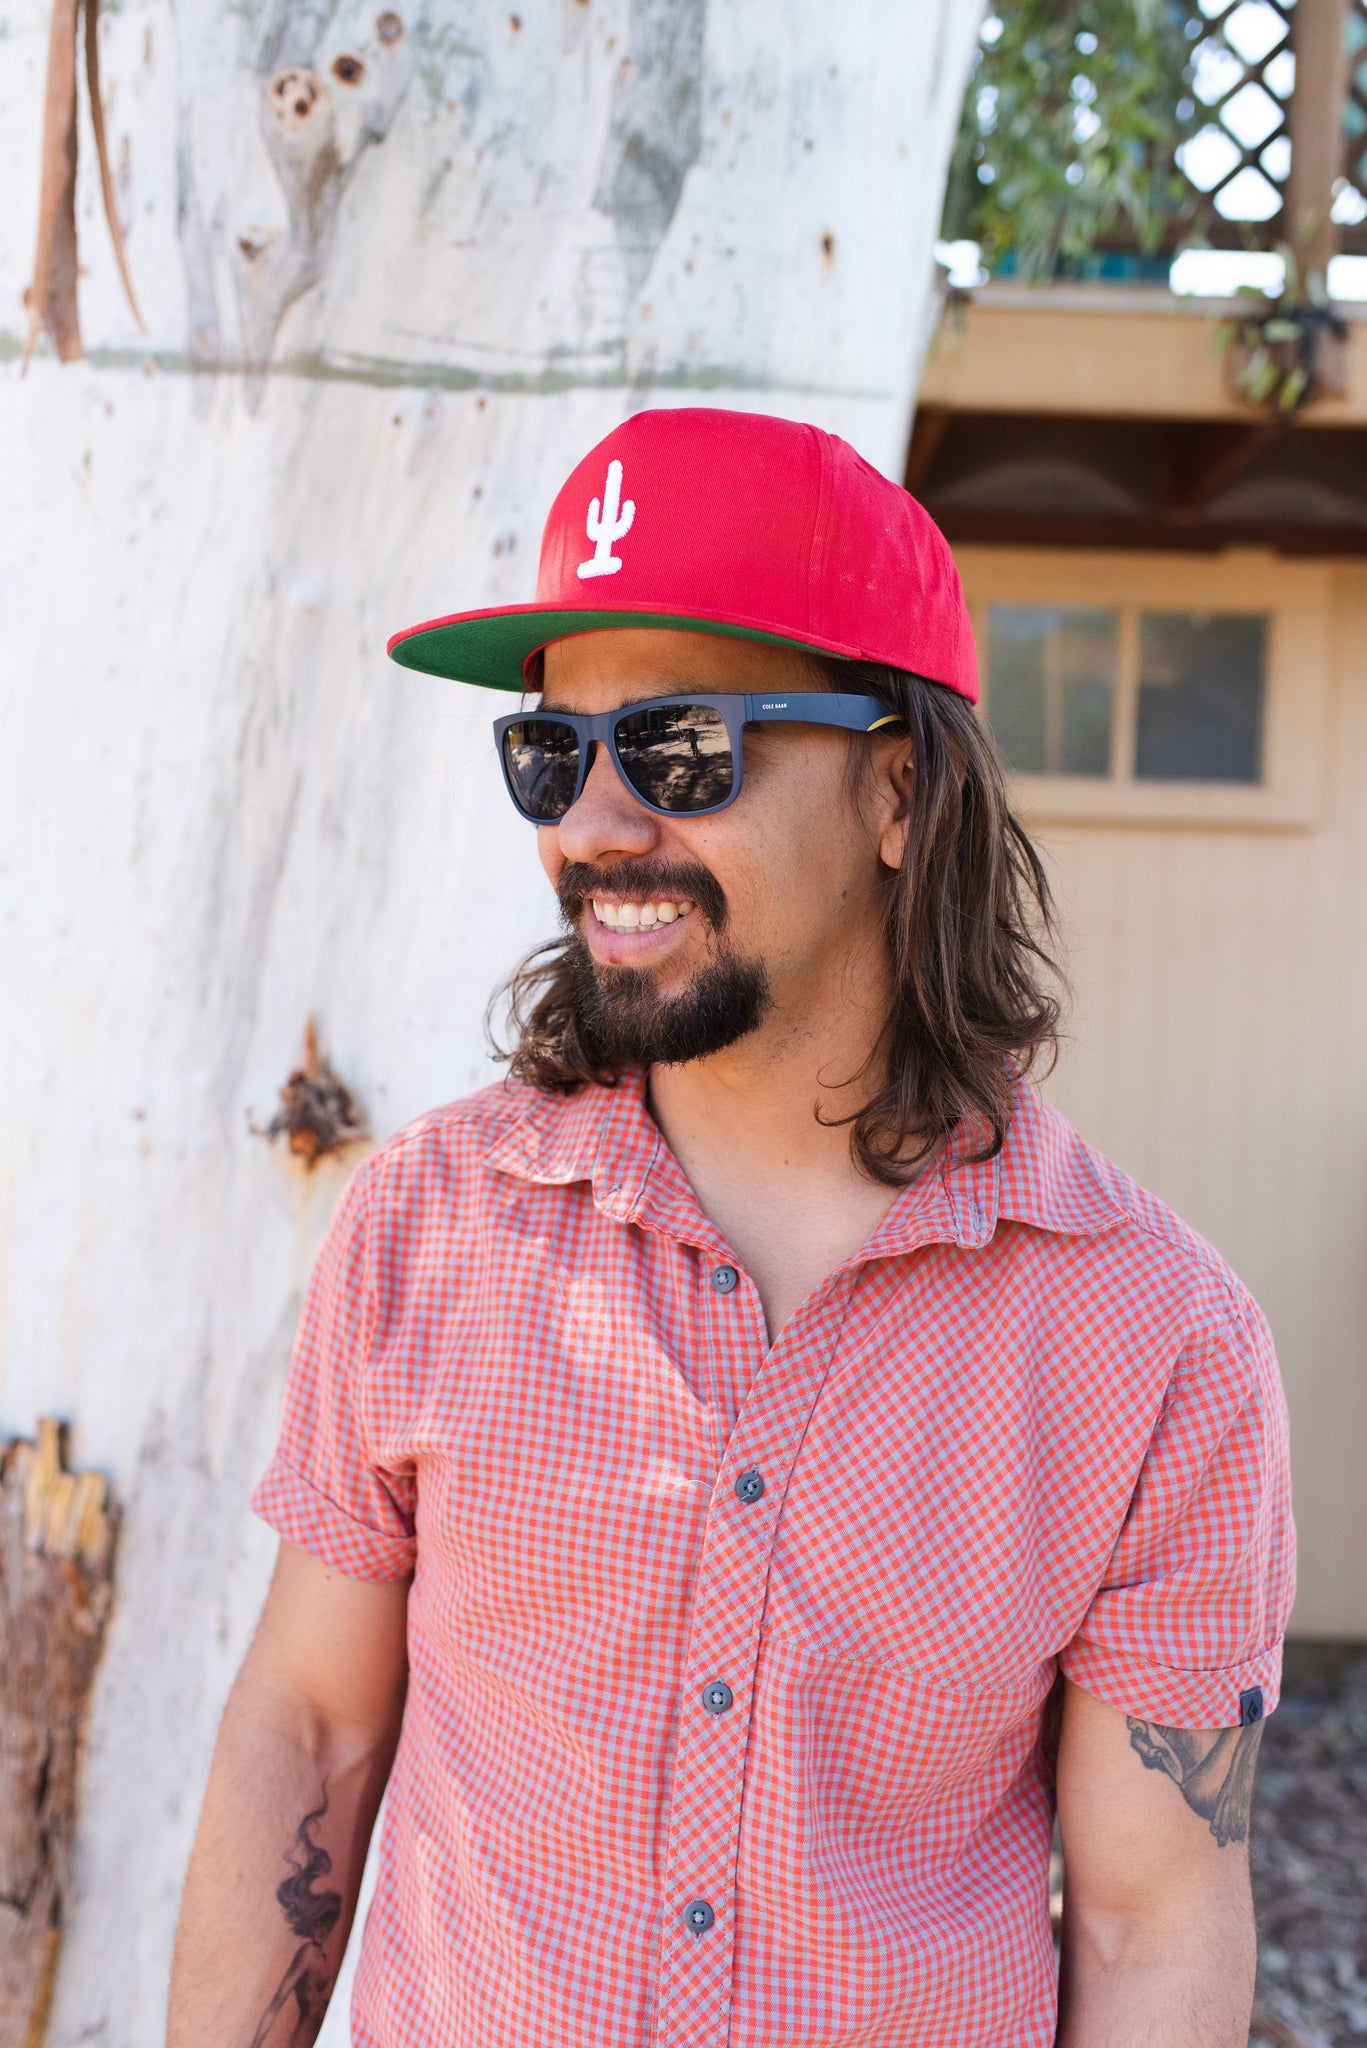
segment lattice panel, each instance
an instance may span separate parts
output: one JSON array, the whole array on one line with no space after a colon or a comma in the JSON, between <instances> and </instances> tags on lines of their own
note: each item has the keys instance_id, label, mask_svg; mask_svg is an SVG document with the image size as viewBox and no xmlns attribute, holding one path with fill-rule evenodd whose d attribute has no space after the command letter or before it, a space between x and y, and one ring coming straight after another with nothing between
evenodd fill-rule
<instances>
[{"instance_id":1,"label":"lattice panel","mask_svg":"<svg viewBox=\"0 0 1367 2048\"><path fill-rule=\"evenodd\" d=\"M1274 0L1201 0L1204 34L1198 29L1189 71L1189 96L1207 120L1178 150L1178 163L1185 177L1202 197L1202 224L1210 241L1218 246L1268 245L1284 238L1283 212L1291 154L1288 105L1295 82L1295 62L1291 44L1293 5Z\"/></svg>"},{"instance_id":2,"label":"lattice panel","mask_svg":"<svg viewBox=\"0 0 1367 2048\"><path fill-rule=\"evenodd\" d=\"M1200 0L1203 30L1193 49L1188 94L1207 119L1178 152L1179 167L1201 197L1199 219L1208 240L1218 247L1270 246L1286 239L1285 196L1291 161L1290 102L1295 83L1294 0ZM1350 0L1347 28L1348 86L1344 109L1344 162L1333 205L1339 247L1347 253L1367 253L1367 0Z\"/></svg>"}]
</instances>

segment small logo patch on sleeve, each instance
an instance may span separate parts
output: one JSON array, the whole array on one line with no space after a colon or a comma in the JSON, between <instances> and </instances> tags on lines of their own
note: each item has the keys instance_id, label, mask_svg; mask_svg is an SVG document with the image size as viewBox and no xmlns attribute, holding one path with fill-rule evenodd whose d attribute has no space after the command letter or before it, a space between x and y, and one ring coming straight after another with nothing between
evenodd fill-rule
<instances>
[{"instance_id":1,"label":"small logo patch on sleeve","mask_svg":"<svg viewBox=\"0 0 1367 2048\"><path fill-rule=\"evenodd\" d=\"M1262 1688L1256 1687L1239 1693L1239 1722L1243 1727L1259 1723L1264 1717L1264 1701Z\"/></svg>"}]
</instances>

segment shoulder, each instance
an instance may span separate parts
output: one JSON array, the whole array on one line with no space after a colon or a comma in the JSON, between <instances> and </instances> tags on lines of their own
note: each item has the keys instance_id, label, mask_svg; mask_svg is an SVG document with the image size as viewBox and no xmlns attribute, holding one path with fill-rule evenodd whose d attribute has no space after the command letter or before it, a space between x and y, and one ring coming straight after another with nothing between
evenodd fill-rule
<instances>
[{"instance_id":1,"label":"shoulder","mask_svg":"<svg viewBox=\"0 0 1367 2048\"><path fill-rule=\"evenodd\" d=\"M1043 1100L1034 1088L1023 1084L1001 1161L1001 1215L1055 1235L1070 1247L1062 1255L1125 1298L1136 1316L1160 1314L1165 1323L1176 1317L1191 1340L1221 1332L1258 1350L1266 1339L1266 1324L1252 1295L1220 1253L1173 1208L1082 1137L1064 1115Z\"/></svg>"},{"instance_id":2,"label":"shoulder","mask_svg":"<svg viewBox=\"0 0 1367 2048\"><path fill-rule=\"evenodd\" d=\"M415 1299L448 1305L506 1242L509 1203L541 1176L535 1164L565 1127L574 1099L550 1096L509 1079L423 1113L382 1142L356 1169L339 1201L329 1233L330 1256L364 1278L365 1289L377 1313L389 1318ZM538 1187L533 1193L544 1198L559 1191Z\"/></svg>"},{"instance_id":3,"label":"shoulder","mask_svg":"<svg viewBox=\"0 0 1367 2048\"><path fill-rule=\"evenodd\" d=\"M470 1094L424 1112L384 1140L367 1159L360 1170L378 1180L416 1170L448 1156L474 1160L482 1157L523 1124L541 1119L557 1100L542 1094L508 1076Z\"/></svg>"},{"instance_id":4,"label":"shoulder","mask_svg":"<svg viewBox=\"0 0 1367 2048\"><path fill-rule=\"evenodd\" d=\"M486 1167L508 1164L514 1167L543 1147L564 1121L572 1099L545 1094L510 1076L466 1096L424 1112L384 1140L357 1168L351 1185L373 1213L421 1205L426 1198L444 1204L454 1196L469 1195L483 1180Z\"/></svg>"}]
</instances>

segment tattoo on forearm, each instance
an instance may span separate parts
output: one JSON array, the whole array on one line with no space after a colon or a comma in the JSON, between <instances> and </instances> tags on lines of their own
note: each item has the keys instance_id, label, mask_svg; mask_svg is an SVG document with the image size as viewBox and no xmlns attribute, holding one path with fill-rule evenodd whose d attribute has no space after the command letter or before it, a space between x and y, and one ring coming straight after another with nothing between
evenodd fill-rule
<instances>
[{"instance_id":1,"label":"tattoo on forearm","mask_svg":"<svg viewBox=\"0 0 1367 2048\"><path fill-rule=\"evenodd\" d=\"M313 1890L316 1881L329 1875L333 1863L328 1853L313 1840L312 1829L325 1817L328 1807L327 1785L324 1780L321 1804L301 1819L292 1848L286 1853L292 1874L279 1886L275 1895L290 1929L301 1942L252 2037L251 2048L310 2048L323 2022L335 1972L325 1946L341 1915L343 1901L341 1892Z\"/></svg>"},{"instance_id":2,"label":"tattoo on forearm","mask_svg":"<svg viewBox=\"0 0 1367 2048\"><path fill-rule=\"evenodd\" d=\"M1146 1768L1165 1773L1176 1783L1188 1805L1209 1823L1211 1833L1220 1846L1247 1840L1257 1753L1262 1733L1262 1723L1218 1730L1175 1729L1126 1716L1132 1746Z\"/></svg>"}]
</instances>

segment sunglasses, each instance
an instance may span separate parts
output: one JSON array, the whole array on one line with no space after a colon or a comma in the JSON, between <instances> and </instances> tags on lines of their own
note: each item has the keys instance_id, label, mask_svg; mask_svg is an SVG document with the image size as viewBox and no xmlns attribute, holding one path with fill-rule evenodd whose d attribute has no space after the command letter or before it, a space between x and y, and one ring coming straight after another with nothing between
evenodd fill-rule
<instances>
[{"instance_id":1,"label":"sunglasses","mask_svg":"<svg viewBox=\"0 0 1367 2048\"><path fill-rule=\"evenodd\" d=\"M799 691L782 696L735 695L658 697L598 715L544 712L517 713L494 721L494 730L504 777L515 807L525 819L541 826L563 818L582 792L597 744L605 745L623 782L647 809L663 815L705 816L727 807L739 795L742 779L742 735L745 724L795 722L867 732L898 723L896 715L871 696Z\"/></svg>"}]
</instances>

